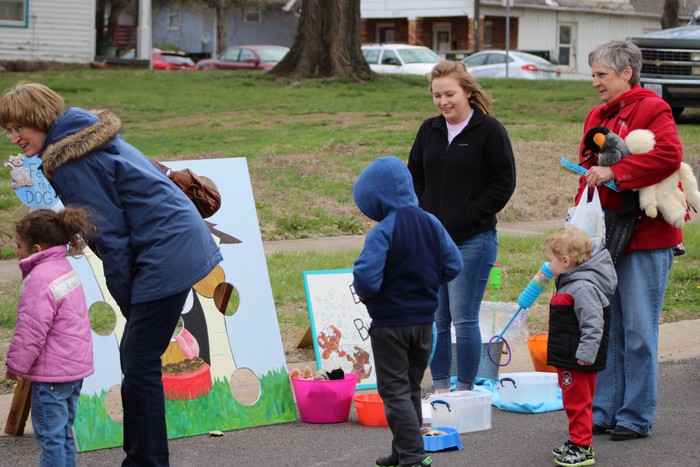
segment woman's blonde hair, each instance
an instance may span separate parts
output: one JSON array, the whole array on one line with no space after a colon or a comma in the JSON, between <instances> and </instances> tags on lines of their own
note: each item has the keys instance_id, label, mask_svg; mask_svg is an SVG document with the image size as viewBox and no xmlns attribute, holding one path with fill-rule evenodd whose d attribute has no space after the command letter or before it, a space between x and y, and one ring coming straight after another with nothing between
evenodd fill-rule
<instances>
[{"instance_id":1,"label":"woman's blonde hair","mask_svg":"<svg viewBox=\"0 0 700 467\"><path fill-rule=\"evenodd\" d=\"M41 84L28 82L19 82L9 89L5 91L0 99L0 126L5 127L9 121L16 125L46 131L57 121L59 116L65 111L65 103L62 97L48 87Z\"/></svg>"},{"instance_id":2,"label":"woman's blonde hair","mask_svg":"<svg viewBox=\"0 0 700 467\"><path fill-rule=\"evenodd\" d=\"M450 76L454 76L457 80L461 88L466 92L471 92L471 96L469 102L472 107L476 106L482 110L485 114L490 114L492 101L491 97L486 93L476 81L473 76L468 73L466 66L462 61L456 61L446 60L437 63L433 68L430 74L430 81L429 90L432 94L432 83L434 79Z\"/></svg>"},{"instance_id":3,"label":"woman's blonde hair","mask_svg":"<svg viewBox=\"0 0 700 467\"><path fill-rule=\"evenodd\" d=\"M545 240L543 247L544 252L549 251L556 257L560 259L567 255L574 264L579 265L590 259L592 255L592 245L589 236L583 229L570 225L565 225L557 230Z\"/></svg>"}]
</instances>

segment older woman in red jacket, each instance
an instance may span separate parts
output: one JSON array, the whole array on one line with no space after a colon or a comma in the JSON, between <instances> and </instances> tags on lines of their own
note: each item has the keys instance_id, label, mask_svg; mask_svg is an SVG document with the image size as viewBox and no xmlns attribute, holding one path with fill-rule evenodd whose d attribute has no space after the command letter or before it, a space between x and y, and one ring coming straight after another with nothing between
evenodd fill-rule
<instances>
[{"instance_id":1,"label":"older woman in red jacket","mask_svg":"<svg viewBox=\"0 0 700 467\"><path fill-rule=\"evenodd\" d=\"M612 440L625 440L647 436L651 429L657 407L658 364L658 324L673 257L673 247L682 242L682 231L666 222L660 215L653 219L641 213L640 224L626 253L617 264L618 286L611 300L612 314L607 368L599 373L593 406L594 434L610 433ZM631 130L648 129L655 135L655 145L651 152L629 156L610 166L598 166L596 157L581 156L582 165L589 169L581 181L576 199L589 187L598 186L603 207L619 210L626 196L637 196L632 190L658 183L679 169L682 158L682 148L670 107L655 93L638 85L643 56L638 47L627 41L610 41L595 48L589 55L594 87L598 92L603 103L590 111L584 124L584 135L594 126L605 126L624 139ZM601 184L612 180L620 191L616 192Z\"/></svg>"}]
</instances>

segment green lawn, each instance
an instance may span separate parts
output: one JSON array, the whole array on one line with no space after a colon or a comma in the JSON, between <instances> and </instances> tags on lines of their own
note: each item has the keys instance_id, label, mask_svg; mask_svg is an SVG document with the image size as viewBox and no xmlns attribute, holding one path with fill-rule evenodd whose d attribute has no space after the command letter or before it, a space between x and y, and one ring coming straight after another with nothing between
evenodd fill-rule
<instances>
[{"instance_id":1,"label":"green lawn","mask_svg":"<svg viewBox=\"0 0 700 467\"><path fill-rule=\"evenodd\" d=\"M341 80L304 80L276 79L256 72L171 72L108 69L0 74L0 89L6 89L21 80L42 82L59 92L69 105L93 108L111 107L124 122L123 136L146 154L161 160L239 157L247 158L263 240L270 240L365 233L373 225L356 208L352 199L352 183L368 162L381 155L393 154L406 159L420 122L436 114L425 78L382 76L361 84ZM571 161L576 158L583 120L589 109L600 102L589 81L557 81L483 80L482 85L494 98L493 113L509 131L516 156L518 186L510 203L498 217L504 223L562 218L573 201L578 177L560 168L559 159L565 154ZM303 327L306 321L301 271L350 267L357 251L337 254L273 255L267 259L280 321ZM685 229L688 254L676 260L667 297L664 320L695 318L698 308L698 228L694 223ZM499 262L506 265L500 300L514 300L543 260L540 238L506 238L502 238ZM13 255L12 220L25 212L11 189L8 170L0 170L0 227L3 256ZM685 160L695 167L700 149L700 111L688 108L677 124L685 150ZM0 291L0 327L13 328L18 284ZM0 151L5 157L17 153L17 148L2 137Z\"/></svg>"}]
</instances>

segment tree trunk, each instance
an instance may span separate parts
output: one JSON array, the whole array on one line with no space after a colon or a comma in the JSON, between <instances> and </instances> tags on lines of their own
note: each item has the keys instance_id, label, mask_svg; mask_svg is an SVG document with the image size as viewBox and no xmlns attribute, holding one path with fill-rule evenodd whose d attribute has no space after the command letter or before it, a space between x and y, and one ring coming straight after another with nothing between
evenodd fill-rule
<instances>
[{"instance_id":1,"label":"tree trunk","mask_svg":"<svg viewBox=\"0 0 700 467\"><path fill-rule=\"evenodd\" d=\"M678 25L679 0L664 0L664 6L663 13L660 21L662 29L667 29L677 27Z\"/></svg>"},{"instance_id":2,"label":"tree trunk","mask_svg":"<svg viewBox=\"0 0 700 467\"><path fill-rule=\"evenodd\" d=\"M226 14L226 10L225 5L218 1L215 8L216 21L217 49L217 53L221 53L226 49L227 45L227 35Z\"/></svg>"},{"instance_id":3,"label":"tree trunk","mask_svg":"<svg viewBox=\"0 0 700 467\"><path fill-rule=\"evenodd\" d=\"M270 73L279 76L347 77L354 81L360 81L369 77L372 73L361 52L360 31L360 0L302 0L302 9L293 45L285 57Z\"/></svg>"}]
</instances>

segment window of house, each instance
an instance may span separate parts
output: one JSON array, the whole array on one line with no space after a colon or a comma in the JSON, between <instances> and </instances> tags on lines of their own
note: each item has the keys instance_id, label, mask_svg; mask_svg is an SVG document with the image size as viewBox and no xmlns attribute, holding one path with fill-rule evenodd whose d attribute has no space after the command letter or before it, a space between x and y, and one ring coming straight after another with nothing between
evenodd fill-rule
<instances>
[{"instance_id":1,"label":"window of house","mask_svg":"<svg viewBox=\"0 0 700 467\"><path fill-rule=\"evenodd\" d=\"M394 25L390 23L383 24L378 24L376 30L376 43L391 43L395 42L395 32Z\"/></svg>"},{"instance_id":2,"label":"window of house","mask_svg":"<svg viewBox=\"0 0 700 467\"><path fill-rule=\"evenodd\" d=\"M433 50L444 51L451 50L451 27L450 23L436 23L433 27Z\"/></svg>"},{"instance_id":3,"label":"window of house","mask_svg":"<svg viewBox=\"0 0 700 467\"><path fill-rule=\"evenodd\" d=\"M493 21L484 21L482 26L483 36L483 49L493 48Z\"/></svg>"},{"instance_id":4,"label":"window of house","mask_svg":"<svg viewBox=\"0 0 700 467\"><path fill-rule=\"evenodd\" d=\"M557 59L560 65L569 66L572 62L571 58L572 56L574 29L572 24L559 24L558 33L558 44Z\"/></svg>"},{"instance_id":5,"label":"window of house","mask_svg":"<svg viewBox=\"0 0 700 467\"><path fill-rule=\"evenodd\" d=\"M171 5L169 11L169 30L179 30L181 25L181 9L179 5Z\"/></svg>"},{"instance_id":6,"label":"window of house","mask_svg":"<svg viewBox=\"0 0 700 467\"><path fill-rule=\"evenodd\" d=\"M244 23L262 23L262 13L261 9L251 8L245 8L244 11Z\"/></svg>"},{"instance_id":7,"label":"window of house","mask_svg":"<svg viewBox=\"0 0 700 467\"><path fill-rule=\"evenodd\" d=\"M28 6L28 0L0 0L0 26L27 26L26 14Z\"/></svg>"}]
</instances>

